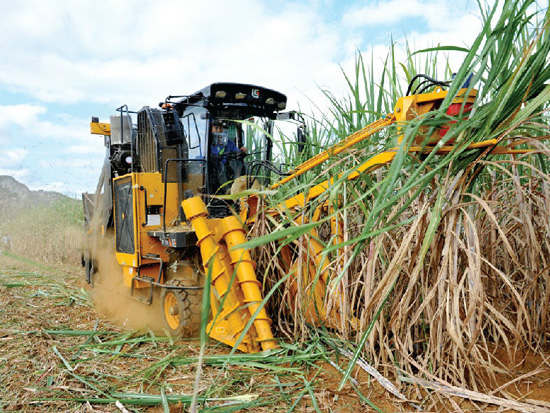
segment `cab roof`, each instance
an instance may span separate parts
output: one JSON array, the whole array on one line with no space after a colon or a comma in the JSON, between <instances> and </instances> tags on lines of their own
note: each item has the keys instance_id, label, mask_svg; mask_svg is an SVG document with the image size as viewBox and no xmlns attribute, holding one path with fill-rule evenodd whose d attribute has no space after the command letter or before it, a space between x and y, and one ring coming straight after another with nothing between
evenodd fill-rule
<instances>
[{"instance_id":1,"label":"cab roof","mask_svg":"<svg viewBox=\"0 0 550 413\"><path fill-rule=\"evenodd\" d=\"M189 96L186 96L172 104L181 114L188 106L200 106L208 108L215 116L217 112L223 112L229 110L238 110L249 113L252 116L263 116L271 118L275 118L277 113L286 108L287 97L283 94L274 90L259 86L250 84L220 82L211 84Z\"/></svg>"}]
</instances>

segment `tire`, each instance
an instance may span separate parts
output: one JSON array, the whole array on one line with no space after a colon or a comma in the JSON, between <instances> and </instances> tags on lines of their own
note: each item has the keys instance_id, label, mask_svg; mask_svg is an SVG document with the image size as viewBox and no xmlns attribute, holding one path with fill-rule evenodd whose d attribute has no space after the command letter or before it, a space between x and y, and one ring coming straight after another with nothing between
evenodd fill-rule
<instances>
[{"instance_id":1,"label":"tire","mask_svg":"<svg viewBox=\"0 0 550 413\"><path fill-rule=\"evenodd\" d=\"M163 288L161 294L161 309L167 330L172 337L197 337L200 329L201 323L202 290L180 290ZM190 286L182 280L174 279L167 282L168 285L179 286Z\"/></svg>"}]
</instances>

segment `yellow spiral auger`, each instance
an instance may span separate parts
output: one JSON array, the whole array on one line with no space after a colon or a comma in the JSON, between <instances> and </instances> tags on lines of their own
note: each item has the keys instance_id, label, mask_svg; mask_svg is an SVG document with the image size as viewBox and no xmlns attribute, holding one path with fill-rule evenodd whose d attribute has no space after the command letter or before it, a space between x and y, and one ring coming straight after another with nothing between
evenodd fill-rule
<instances>
[{"instance_id":1,"label":"yellow spiral auger","mask_svg":"<svg viewBox=\"0 0 550 413\"><path fill-rule=\"evenodd\" d=\"M273 349L278 347L271 330L271 321L262 305L261 285L255 276L255 265L247 249L237 247L246 241L246 233L237 218L232 216L221 219L208 219L207 207L199 196L182 201L182 205L185 215L192 225L198 240L197 245L200 249L205 272L211 275L211 303L213 320L208 324L207 331L212 338L234 347L251 317L255 315L252 326L244 335L237 349L248 353Z\"/></svg>"}]
</instances>

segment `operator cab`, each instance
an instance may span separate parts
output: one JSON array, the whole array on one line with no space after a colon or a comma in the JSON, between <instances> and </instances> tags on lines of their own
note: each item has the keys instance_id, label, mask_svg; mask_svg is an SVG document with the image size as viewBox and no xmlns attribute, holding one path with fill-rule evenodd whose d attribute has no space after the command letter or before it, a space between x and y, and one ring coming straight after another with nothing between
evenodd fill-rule
<instances>
[{"instance_id":1,"label":"operator cab","mask_svg":"<svg viewBox=\"0 0 550 413\"><path fill-rule=\"evenodd\" d=\"M272 171L279 172L271 163L273 144L271 137L273 129L273 121L277 119L278 113L286 108L287 96L273 90L253 85L232 83L215 83L189 96L181 97L168 97L162 105L169 111L175 111L180 120L187 153L179 163L187 196L200 194L207 195L226 195L235 190L238 178L246 182L240 189L252 186L255 180L266 183ZM229 214L230 201L210 197L207 201L211 216L223 216Z\"/></svg>"},{"instance_id":2,"label":"operator cab","mask_svg":"<svg viewBox=\"0 0 550 413\"><path fill-rule=\"evenodd\" d=\"M273 90L253 85L233 83L214 83L191 95L179 96L169 96L155 108L145 106L136 112L130 111L126 105L117 109L119 115L111 117L111 124L101 124L94 118L91 125L93 133L104 135L107 155L100 185L105 187L102 192L110 196L124 181L123 177L137 174L150 174L161 177L163 205L147 205L148 215L146 226L161 216L163 231L175 221L167 209L166 198L173 196L173 188L177 188L177 206L183 199L197 195L203 196L211 217L221 217L229 215L233 202L222 196L249 188L255 184L268 185L272 173L283 175L280 170L289 152L303 147L305 136L305 124L295 112L282 112L286 107L287 99L285 95ZM280 139L275 139L276 154L280 154L278 167L272 163L274 144L272 137L275 130L274 124L276 120L291 121L293 129L298 124L296 141L288 141L283 133ZM108 206L107 217L112 217L112 207ZM111 188L111 181L117 179L116 188Z\"/></svg>"}]
</instances>

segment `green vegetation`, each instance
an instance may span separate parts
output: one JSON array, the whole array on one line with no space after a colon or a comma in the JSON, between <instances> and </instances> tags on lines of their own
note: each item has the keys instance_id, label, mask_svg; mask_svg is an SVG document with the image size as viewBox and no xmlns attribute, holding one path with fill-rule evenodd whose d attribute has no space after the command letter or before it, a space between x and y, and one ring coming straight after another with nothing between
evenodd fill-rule
<instances>
[{"instance_id":1,"label":"green vegetation","mask_svg":"<svg viewBox=\"0 0 550 413\"><path fill-rule=\"evenodd\" d=\"M280 209L277 221L258 222L248 245L257 248L259 266L267 285L272 317L281 331L307 342L324 333L352 352L352 364L346 368L341 386L349 379L355 363L362 356L400 387L418 378L432 381L441 379L451 385L488 391L497 385L496 366L513 377L514 363L521 356L516 351L547 352L550 329L550 275L547 264L549 235L548 148L549 127L546 112L550 98L550 82L548 11L535 11L534 1L506 1L482 10L485 25L470 49L459 49L464 57L441 107L402 125L402 132L393 127L383 130L358 149L332 159L267 200L266 208L276 208L280 200L334 177L326 195L311 201L297 212ZM351 91L342 101L326 93L332 104L329 116L312 123L311 152L354 131L391 110L394 103L420 68L436 78L441 53L457 48L437 47L409 54L404 64L397 62L392 47L379 80L366 67L363 56L358 54L355 73L345 74ZM297 282L299 291L294 298L287 288L307 270L301 263L316 259L308 246L314 238L325 245L321 257L327 268L317 270L314 285L324 274L329 276L328 307L339 305L344 322L327 332L323 327L314 328L305 321L302 306L309 298L314 287ZM351 182L346 179L369 156L396 146L401 133L403 138L393 162L385 168ZM445 113L453 98L471 76L471 86L480 90L469 119L456 119ZM420 156L408 151L423 130L426 137L450 120L458 120L434 149ZM468 145L492 139L509 148L535 147L534 155L493 155L490 148L468 149ZM329 236L331 219L338 219L343 225L342 239ZM499 345L507 351L509 363L503 363L497 356ZM436 154L440 146L453 144L455 148L444 156ZM329 206L319 218L313 216L315 210L324 204ZM285 266L285 251L291 250L293 262ZM285 289L276 284L286 278ZM450 75L448 67L439 71ZM355 318L359 329L351 327Z\"/></svg>"},{"instance_id":2,"label":"green vegetation","mask_svg":"<svg viewBox=\"0 0 550 413\"><path fill-rule=\"evenodd\" d=\"M12 251L17 254L49 264L76 264L80 262L80 250L83 227L83 214L81 200L64 197L55 201L50 205L35 205L28 208L21 207L16 210L15 218L2 223L2 233L11 235L12 240Z\"/></svg>"}]
</instances>

